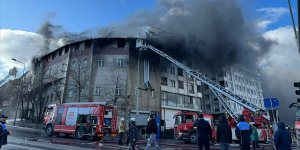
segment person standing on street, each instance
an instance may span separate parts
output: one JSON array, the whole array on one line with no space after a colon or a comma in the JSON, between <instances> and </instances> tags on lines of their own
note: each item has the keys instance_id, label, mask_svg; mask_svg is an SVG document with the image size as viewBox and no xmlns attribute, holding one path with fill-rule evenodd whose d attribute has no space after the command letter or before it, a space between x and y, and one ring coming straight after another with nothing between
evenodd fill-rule
<instances>
[{"instance_id":1,"label":"person standing on street","mask_svg":"<svg viewBox=\"0 0 300 150\"><path fill-rule=\"evenodd\" d=\"M244 117L242 114L239 118L239 122L236 127L235 132L237 138L238 138L241 150L250 150L250 137L252 133L252 130L251 125L246 122L245 123Z\"/></svg>"},{"instance_id":2,"label":"person standing on street","mask_svg":"<svg viewBox=\"0 0 300 150\"><path fill-rule=\"evenodd\" d=\"M122 142L125 130L125 125L124 118L122 118L120 119L119 132L119 139L118 143L119 145L123 145L123 142Z\"/></svg>"},{"instance_id":3,"label":"person standing on street","mask_svg":"<svg viewBox=\"0 0 300 150\"><path fill-rule=\"evenodd\" d=\"M291 146L292 142L291 136L285 128L285 124L282 122L280 122L276 125L278 126L278 130L275 132L274 139L275 146L277 150L292 150Z\"/></svg>"},{"instance_id":4,"label":"person standing on street","mask_svg":"<svg viewBox=\"0 0 300 150\"><path fill-rule=\"evenodd\" d=\"M4 115L1 115L0 118L0 124L1 122L0 129L0 150L2 146L7 144L7 136L11 134L11 132L7 130L6 125L6 120L8 117Z\"/></svg>"},{"instance_id":5,"label":"person standing on street","mask_svg":"<svg viewBox=\"0 0 300 150\"><path fill-rule=\"evenodd\" d=\"M255 149L258 148L258 142L259 140L257 128L256 126L258 125L254 124L253 124L252 128L252 132L251 136L252 146L253 150L257 150Z\"/></svg>"},{"instance_id":6,"label":"person standing on street","mask_svg":"<svg viewBox=\"0 0 300 150\"><path fill-rule=\"evenodd\" d=\"M145 150L149 150L151 146L151 145L156 146L154 147L158 150L160 150L160 148L158 144L157 143L156 139L156 135L158 131L157 124L156 126L156 121L154 117L154 115L150 115L148 120L149 120L147 124L146 131L147 134L150 135L149 139L147 143L147 145L145 149Z\"/></svg>"},{"instance_id":7,"label":"person standing on street","mask_svg":"<svg viewBox=\"0 0 300 150\"><path fill-rule=\"evenodd\" d=\"M199 150L202 150L204 145L205 150L210 150L210 147L209 142L211 138L212 140L212 132L211 127L208 121L204 120L203 114L199 114L198 117L198 119L194 122L194 126L197 127L197 142Z\"/></svg>"},{"instance_id":8,"label":"person standing on street","mask_svg":"<svg viewBox=\"0 0 300 150\"><path fill-rule=\"evenodd\" d=\"M138 138L138 132L136 126L135 118L131 118L130 123L129 129L128 131L129 145L128 149L130 149L135 150L136 144L136 142Z\"/></svg>"},{"instance_id":9,"label":"person standing on street","mask_svg":"<svg viewBox=\"0 0 300 150\"><path fill-rule=\"evenodd\" d=\"M218 124L217 129L216 139L219 144L220 142L220 150L230 150L230 144L232 141L232 133L231 128L228 123L226 118L224 115L220 117L219 120Z\"/></svg>"}]
</instances>

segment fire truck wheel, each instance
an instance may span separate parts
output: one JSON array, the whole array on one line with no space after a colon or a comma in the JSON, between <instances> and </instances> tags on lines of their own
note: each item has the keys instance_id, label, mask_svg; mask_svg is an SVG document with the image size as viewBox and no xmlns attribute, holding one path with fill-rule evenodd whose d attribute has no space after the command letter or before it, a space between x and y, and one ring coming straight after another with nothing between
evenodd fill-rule
<instances>
[{"instance_id":1,"label":"fire truck wheel","mask_svg":"<svg viewBox=\"0 0 300 150\"><path fill-rule=\"evenodd\" d=\"M45 130L47 135L47 136L51 137L53 134L53 126L51 125L47 125Z\"/></svg>"},{"instance_id":2,"label":"fire truck wheel","mask_svg":"<svg viewBox=\"0 0 300 150\"><path fill-rule=\"evenodd\" d=\"M86 132L86 131L85 127L80 126L80 127L77 128L75 134L76 139L83 139L84 137L83 133L84 135Z\"/></svg>"},{"instance_id":3,"label":"fire truck wheel","mask_svg":"<svg viewBox=\"0 0 300 150\"><path fill-rule=\"evenodd\" d=\"M194 133L190 133L189 142L192 144L196 144L197 142L197 140L196 133L192 132Z\"/></svg>"}]
</instances>

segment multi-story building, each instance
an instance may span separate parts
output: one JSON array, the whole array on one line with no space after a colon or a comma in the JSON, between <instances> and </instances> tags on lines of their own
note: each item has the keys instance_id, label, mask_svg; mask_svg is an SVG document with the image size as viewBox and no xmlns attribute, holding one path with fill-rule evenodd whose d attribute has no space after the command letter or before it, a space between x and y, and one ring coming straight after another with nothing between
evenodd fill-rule
<instances>
[{"instance_id":1,"label":"multi-story building","mask_svg":"<svg viewBox=\"0 0 300 150\"><path fill-rule=\"evenodd\" d=\"M201 82L196 80L182 69L171 63L170 62L162 61L161 78L161 111L162 117L166 122L166 129L173 128L175 123L173 118L175 113L182 110L195 111L202 111L201 104L202 95L201 90Z\"/></svg>"},{"instance_id":2,"label":"multi-story building","mask_svg":"<svg viewBox=\"0 0 300 150\"><path fill-rule=\"evenodd\" d=\"M263 108L263 99L261 83L260 78L260 73L258 69L253 68L242 65L232 65L234 66L227 67L217 73L213 75L212 74L208 75L210 78L234 93L248 101L248 102L256 105ZM215 95L210 91L208 85L202 85L203 97L203 110L207 113L218 114L226 112L222 107ZM231 108L237 113L239 114L242 112L243 108L239 105L235 103L230 101Z\"/></svg>"}]
</instances>

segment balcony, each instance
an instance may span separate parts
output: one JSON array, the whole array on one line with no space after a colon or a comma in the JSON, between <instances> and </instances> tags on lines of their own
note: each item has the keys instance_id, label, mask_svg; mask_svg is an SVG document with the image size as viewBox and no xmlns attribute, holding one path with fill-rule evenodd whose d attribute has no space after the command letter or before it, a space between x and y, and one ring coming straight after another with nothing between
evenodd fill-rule
<instances>
[{"instance_id":1,"label":"balcony","mask_svg":"<svg viewBox=\"0 0 300 150\"><path fill-rule=\"evenodd\" d=\"M200 108L200 101L195 101L194 100L195 104L189 103L179 103L175 101L167 100L161 100L161 105L164 106L168 106L182 108L194 109L199 110Z\"/></svg>"}]
</instances>

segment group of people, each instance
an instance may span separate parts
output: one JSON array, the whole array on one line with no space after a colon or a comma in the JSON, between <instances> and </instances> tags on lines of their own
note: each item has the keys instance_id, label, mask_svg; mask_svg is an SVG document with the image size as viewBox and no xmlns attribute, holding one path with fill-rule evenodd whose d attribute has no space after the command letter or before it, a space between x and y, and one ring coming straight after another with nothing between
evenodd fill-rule
<instances>
[{"instance_id":1,"label":"group of people","mask_svg":"<svg viewBox=\"0 0 300 150\"><path fill-rule=\"evenodd\" d=\"M155 115L150 115L148 119L147 128L146 126L147 139L148 141L145 149L148 150L149 150L151 146L153 146L157 149L160 149L159 145L157 144L156 137L158 130L154 116ZM127 132L127 141L126 143L129 149L135 150L137 146L136 143L136 142L138 139L138 130L136 126L135 118L131 118L129 124L129 128ZM119 132L119 139L118 143L119 145L123 145L123 140L125 132L125 122L124 118L122 118L120 119Z\"/></svg>"},{"instance_id":2,"label":"group of people","mask_svg":"<svg viewBox=\"0 0 300 150\"><path fill-rule=\"evenodd\" d=\"M250 150L251 140L252 142L252 146L253 150L258 149L258 144L259 138L257 128L255 124L251 125L245 121L244 116L240 115L238 123L235 129L235 134L237 138L240 145L241 150ZM212 134L211 127L208 121L204 120L203 115L199 113L198 119L194 122L194 126L197 127L197 142L199 150L203 149L208 150L210 149L210 140L212 140ZM216 140L220 145L220 150L230 150L230 144L232 141L232 131L225 116L221 116L218 123L216 135ZM291 136L285 128L285 124L282 122L277 123L278 129L275 133L274 138L274 144L277 150L291 150L291 146L292 142Z\"/></svg>"}]
</instances>

